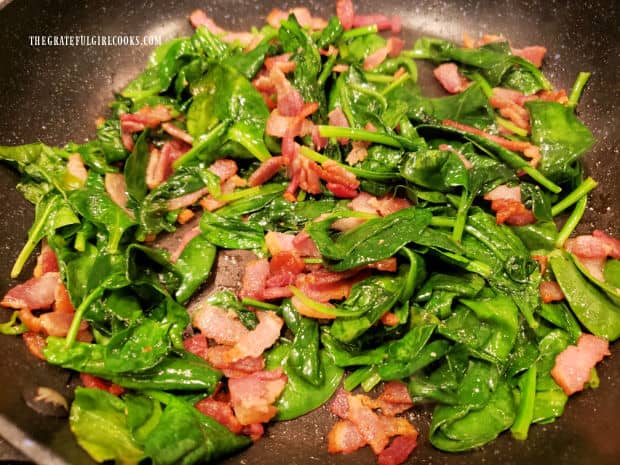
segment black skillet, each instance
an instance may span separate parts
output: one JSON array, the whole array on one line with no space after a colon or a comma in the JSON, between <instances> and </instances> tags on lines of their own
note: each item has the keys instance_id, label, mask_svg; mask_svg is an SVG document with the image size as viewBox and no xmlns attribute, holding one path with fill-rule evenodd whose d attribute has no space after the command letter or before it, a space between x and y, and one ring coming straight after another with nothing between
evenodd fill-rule
<instances>
[{"instance_id":1,"label":"black skillet","mask_svg":"<svg viewBox=\"0 0 620 465\"><path fill-rule=\"evenodd\" d=\"M196 6L204 9L226 28L242 30L261 23L272 7L288 8L302 2L324 18L334 12L335 1L292 2L239 0L85 1L15 0L0 10L0 145L13 145L40 140L56 146L72 140L80 142L95 135L94 119L106 112L106 102L143 68L152 46L30 47L29 35L100 34L160 35L163 40L191 32L185 18ZM549 49L544 70L556 87L569 89L579 70L594 72L578 110L581 117L595 134L599 142L587 157L588 172L602 184L594 193L587 214L578 231L587 233L595 226L619 237L620 191L618 154L620 113L619 58L619 14L616 0L525 1L419 0L355 1L358 11L401 15L404 27L403 37L411 44L419 35L432 35L459 41L465 31L473 35L502 32L518 46L544 45ZM620 417L620 346L614 345L613 356L604 361L600 369L601 388L576 395L568 404L565 415L552 425L532 427L528 441L514 441L508 433L478 451L454 455L433 450L427 440L428 408L417 407L411 417L421 431L421 442L408 464L511 464L608 465L620 463L620 445L617 422ZM0 347L0 434L41 464L93 464L72 438L66 419L39 415L23 401L36 386L49 386L70 397L72 379L67 372L48 366L28 354L19 338L1 336ZM348 456L327 455L325 437L335 419L323 408L300 419L270 426L265 438L245 452L226 460L226 464L376 464L376 459L367 449ZM8 279L10 267L24 242L33 217L33 209L14 189L18 177L4 165L0 167L0 294L17 283ZM440 91L425 68L420 71L430 93ZM15 453L0 447L0 459L15 460ZM231 279L231 270L220 270L223 279ZM7 319L9 312L0 310L0 321Z\"/></svg>"}]
</instances>

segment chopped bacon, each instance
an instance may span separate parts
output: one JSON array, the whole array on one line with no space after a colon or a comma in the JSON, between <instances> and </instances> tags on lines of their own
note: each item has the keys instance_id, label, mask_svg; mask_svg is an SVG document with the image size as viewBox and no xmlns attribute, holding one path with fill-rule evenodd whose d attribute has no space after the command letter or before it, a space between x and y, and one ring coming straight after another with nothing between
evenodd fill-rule
<instances>
[{"instance_id":1,"label":"chopped bacon","mask_svg":"<svg viewBox=\"0 0 620 465\"><path fill-rule=\"evenodd\" d=\"M337 0L336 5L336 12L337 16L341 23L344 30L348 30L352 28L355 14L354 7L352 0Z\"/></svg>"},{"instance_id":2,"label":"chopped bacon","mask_svg":"<svg viewBox=\"0 0 620 465\"><path fill-rule=\"evenodd\" d=\"M620 259L620 241L609 236L600 230L594 230L592 235L582 235L567 240L565 246L566 250L582 258L603 258L610 257Z\"/></svg>"},{"instance_id":3,"label":"chopped bacon","mask_svg":"<svg viewBox=\"0 0 620 465\"><path fill-rule=\"evenodd\" d=\"M246 377L240 378L230 379L228 385L230 393L231 403L236 416L241 425L247 425L267 422L276 415L277 409L273 404L279 396L285 387L287 382L287 376L280 367L272 371L262 371L256 372Z\"/></svg>"},{"instance_id":4,"label":"chopped bacon","mask_svg":"<svg viewBox=\"0 0 620 465\"><path fill-rule=\"evenodd\" d=\"M75 312L75 308L73 306L67 289L60 279L55 290L55 294L53 308L55 312L65 313L69 313L71 314Z\"/></svg>"},{"instance_id":5,"label":"chopped bacon","mask_svg":"<svg viewBox=\"0 0 620 465\"><path fill-rule=\"evenodd\" d=\"M264 426L260 423L254 423L249 425L244 425L242 430L242 434L249 436L252 440L254 442L258 441L264 434Z\"/></svg>"},{"instance_id":6,"label":"chopped bacon","mask_svg":"<svg viewBox=\"0 0 620 465\"><path fill-rule=\"evenodd\" d=\"M184 349L189 352L194 354L202 358L207 359L207 350L208 348L207 339L204 335L200 334L196 334L183 340Z\"/></svg>"},{"instance_id":7,"label":"chopped bacon","mask_svg":"<svg viewBox=\"0 0 620 465\"><path fill-rule=\"evenodd\" d=\"M228 428L232 432L236 434L240 434L243 428L243 426L236 417L230 404L230 402L219 401L211 397L209 397L200 401L195 404L196 409L203 414L212 418Z\"/></svg>"},{"instance_id":8,"label":"chopped bacon","mask_svg":"<svg viewBox=\"0 0 620 465\"><path fill-rule=\"evenodd\" d=\"M273 231L269 231L265 236L265 241L267 248L272 256L285 252L291 252L295 250L294 242L295 236L291 234L282 233Z\"/></svg>"},{"instance_id":9,"label":"chopped bacon","mask_svg":"<svg viewBox=\"0 0 620 465\"><path fill-rule=\"evenodd\" d=\"M292 72L296 67L296 63L290 60L292 53L287 53L279 55L273 56L266 58L264 64L267 70L270 71L275 67L277 67L284 73Z\"/></svg>"},{"instance_id":10,"label":"chopped bacon","mask_svg":"<svg viewBox=\"0 0 620 465\"><path fill-rule=\"evenodd\" d=\"M568 97L565 90L563 89L557 91L552 91L542 90L537 93L536 97L544 101L548 101L560 103L564 105L568 102Z\"/></svg>"},{"instance_id":11,"label":"chopped bacon","mask_svg":"<svg viewBox=\"0 0 620 465\"><path fill-rule=\"evenodd\" d=\"M31 354L40 359L46 361L46 359L43 352L43 348L47 345L46 340L39 332L28 331L24 333L23 332L22 337L26 346Z\"/></svg>"},{"instance_id":12,"label":"chopped bacon","mask_svg":"<svg viewBox=\"0 0 620 465\"><path fill-rule=\"evenodd\" d=\"M555 364L550 373L556 382L564 391L567 395L571 395L579 391L583 390L585 384L590 379L591 369L606 356L611 355L608 341L590 334L582 334L577 341L577 346L570 345L556 357Z\"/></svg>"},{"instance_id":13,"label":"chopped bacon","mask_svg":"<svg viewBox=\"0 0 620 465\"><path fill-rule=\"evenodd\" d=\"M40 318L33 315L30 309L26 308L22 308L19 312L19 318L21 322L27 326L30 331L37 333L41 333L43 330L42 324Z\"/></svg>"},{"instance_id":14,"label":"chopped bacon","mask_svg":"<svg viewBox=\"0 0 620 465\"><path fill-rule=\"evenodd\" d=\"M262 356L254 357L246 357L234 362L228 361L228 354L231 348L227 346L216 346L205 349L203 358L207 359L213 367L223 372L224 375L229 378L237 378L246 376L254 372L264 369L265 361Z\"/></svg>"},{"instance_id":15,"label":"chopped bacon","mask_svg":"<svg viewBox=\"0 0 620 465\"><path fill-rule=\"evenodd\" d=\"M336 64L332 69L333 72L337 73L341 73L345 72L349 69L349 65L348 64L344 64L338 63L340 64Z\"/></svg>"},{"instance_id":16,"label":"chopped bacon","mask_svg":"<svg viewBox=\"0 0 620 465\"><path fill-rule=\"evenodd\" d=\"M296 235L293 241L294 246L296 251L301 257L320 258L321 256L316 244L307 232L303 230Z\"/></svg>"},{"instance_id":17,"label":"chopped bacon","mask_svg":"<svg viewBox=\"0 0 620 465\"><path fill-rule=\"evenodd\" d=\"M530 126L529 112L518 103L514 100L520 101L520 97L513 95L509 95L508 92L513 92L515 91L507 91L506 89L494 88L492 97L490 99L490 103L494 108L499 110L500 115L510 120L517 126L529 132ZM502 96L503 93L506 96ZM518 94L523 95L517 92L516 92Z\"/></svg>"},{"instance_id":18,"label":"chopped bacon","mask_svg":"<svg viewBox=\"0 0 620 465\"><path fill-rule=\"evenodd\" d=\"M374 14L372 15L355 15L353 22L353 27L355 28L367 26L376 25L379 31L389 30L393 33L396 34L400 33L402 26L401 20L399 16L393 16L390 18L384 15L378 14Z\"/></svg>"},{"instance_id":19,"label":"chopped bacon","mask_svg":"<svg viewBox=\"0 0 620 465\"><path fill-rule=\"evenodd\" d=\"M340 300L346 298L350 295L351 289L354 283L360 280L360 277L356 276L358 270L353 270L346 272L337 273L328 271L324 269L319 270L308 274L302 274L298 275L295 282L295 286L305 295L309 298L318 302L326 303L332 300ZM364 274L360 273L361 277Z\"/></svg>"},{"instance_id":20,"label":"chopped bacon","mask_svg":"<svg viewBox=\"0 0 620 465\"><path fill-rule=\"evenodd\" d=\"M299 156L297 160L299 164L299 187L303 190L311 194L318 194L322 193L322 190L319 176L322 171L316 162L304 156Z\"/></svg>"},{"instance_id":21,"label":"chopped bacon","mask_svg":"<svg viewBox=\"0 0 620 465\"><path fill-rule=\"evenodd\" d=\"M301 258L296 254L291 252L280 252L272 257L270 264L270 275L266 283L266 287L283 287L293 284L297 275L305 269L305 264Z\"/></svg>"},{"instance_id":22,"label":"chopped bacon","mask_svg":"<svg viewBox=\"0 0 620 465\"><path fill-rule=\"evenodd\" d=\"M48 245L47 241L43 240L42 243L41 251L37 258L36 266L33 272L33 277L37 278L49 272L58 272L59 270L57 258L52 248Z\"/></svg>"},{"instance_id":23,"label":"chopped bacon","mask_svg":"<svg viewBox=\"0 0 620 465\"><path fill-rule=\"evenodd\" d=\"M151 128L157 128L161 123L172 120L171 113L167 107L163 105L157 105L153 107L146 105L134 113L128 113L120 115L121 127L121 132L125 134L130 134L143 131L148 127Z\"/></svg>"},{"instance_id":24,"label":"chopped bacon","mask_svg":"<svg viewBox=\"0 0 620 465\"><path fill-rule=\"evenodd\" d=\"M195 227L188 230L182 237L180 242L173 252L172 252L170 256L170 260L172 263L176 262L181 255L188 243L196 237L200 235L200 227Z\"/></svg>"},{"instance_id":25,"label":"chopped bacon","mask_svg":"<svg viewBox=\"0 0 620 465\"><path fill-rule=\"evenodd\" d=\"M548 261L548 257L545 255L532 255L532 259L536 260L539 263L541 276L542 275L544 275L547 268Z\"/></svg>"},{"instance_id":26,"label":"chopped bacon","mask_svg":"<svg viewBox=\"0 0 620 465\"><path fill-rule=\"evenodd\" d=\"M293 88L292 89L280 96L278 96L277 103L277 108L280 114L286 117L291 117L296 116L301 113L304 108L304 102L303 97L299 91Z\"/></svg>"},{"instance_id":27,"label":"chopped bacon","mask_svg":"<svg viewBox=\"0 0 620 465\"><path fill-rule=\"evenodd\" d=\"M321 137L317 126L314 126L312 132L311 136L312 138L312 142L314 145L316 150L320 150L326 147L328 143L328 138Z\"/></svg>"},{"instance_id":28,"label":"chopped bacon","mask_svg":"<svg viewBox=\"0 0 620 465\"><path fill-rule=\"evenodd\" d=\"M499 87L495 87L493 90L492 98L504 101L509 101L521 107L525 104L524 103L530 100L536 99L536 96L527 96L520 92L512 89L503 88Z\"/></svg>"},{"instance_id":29,"label":"chopped bacon","mask_svg":"<svg viewBox=\"0 0 620 465\"><path fill-rule=\"evenodd\" d=\"M270 158L261 164L257 170L253 172L248 181L248 185L252 187L260 185L267 181L277 174L284 165L284 160L282 156L276 156Z\"/></svg>"},{"instance_id":30,"label":"chopped bacon","mask_svg":"<svg viewBox=\"0 0 620 465\"><path fill-rule=\"evenodd\" d=\"M388 44L387 46L382 47L365 57L363 64L363 70L371 70L381 64L387 58L391 50Z\"/></svg>"},{"instance_id":31,"label":"chopped bacon","mask_svg":"<svg viewBox=\"0 0 620 465\"><path fill-rule=\"evenodd\" d=\"M77 180L82 184L86 181L88 174L86 168L82 159L79 153L74 153L69 156L67 164L67 173Z\"/></svg>"},{"instance_id":32,"label":"chopped bacon","mask_svg":"<svg viewBox=\"0 0 620 465\"><path fill-rule=\"evenodd\" d=\"M191 148L188 144L178 139L174 139L164 143L160 151L154 147L151 151L149 161L146 172L146 182L149 189L153 189L165 181L172 173L172 164Z\"/></svg>"},{"instance_id":33,"label":"chopped bacon","mask_svg":"<svg viewBox=\"0 0 620 465\"><path fill-rule=\"evenodd\" d=\"M545 303L564 300L565 297L558 283L554 281L545 281L540 284L539 288L542 300Z\"/></svg>"},{"instance_id":34,"label":"chopped bacon","mask_svg":"<svg viewBox=\"0 0 620 465\"><path fill-rule=\"evenodd\" d=\"M242 286L239 292L240 297L256 298L261 299L261 293L265 288L267 279L269 275L269 263L267 259L251 260L246 264L242 281Z\"/></svg>"},{"instance_id":35,"label":"chopped bacon","mask_svg":"<svg viewBox=\"0 0 620 465\"><path fill-rule=\"evenodd\" d=\"M113 201L118 205L125 210L127 205L128 197L124 174L120 173L106 173L104 180L105 190Z\"/></svg>"},{"instance_id":36,"label":"chopped bacon","mask_svg":"<svg viewBox=\"0 0 620 465\"><path fill-rule=\"evenodd\" d=\"M358 191L349 187L336 183L327 183L325 187L337 197L342 198L353 198L358 195Z\"/></svg>"},{"instance_id":37,"label":"chopped bacon","mask_svg":"<svg viewBox=\"0 0 620 465\"><path fill-rule=\"evenodd\" d=\"M346 453L351 452L366 444L370 445L374 453L378 455L384 464L398 464L403 462L414 448L412 439L417 439L417 430L404 418L388 416L374 412L376 401L364 395L353 395L342 390L339 390L330 406L330 411L348 423L338 422L328 436L328 452L333 453L342 452ZM396 442L393 448L388 447L390 437L408 436L410 440ZM400 391L401 387L393 386L394 392ZM379 455L385 450L383 458ZM357 429L357 436L352 428Z\"/></svg>"},{"instance_id":38,"label":"chopped bacon","mask_svg":"<svg viewBox=\"0 0 620 465\"><path fill-rule=\"evenodd\" d=\"M446 91L452 94L460 93L466 89L470 85L470 81L460 74L458 67L455 63L444 63L434 69L433 73L435 77Z\"/></svg>"},{"instance_id":39,"label":"chopped bacon","mask_svg":"<svg viewBox=\"0 0 620 465\"><path fill-rule=\"evenodd\" d=\"M392 57L397 57L401 52L404 47L405 43L403 40L397 37L390 37L387 42L389 49L389 56Z\"/></svg>"},{"instance_id":40,"label":"chopped bacon","mask_svg":"<svg viewBox=\"0 0 620 465\"><path fill-rule=\"evenodd\" d=\"M354 165L363 161L367 158L368 154L367 150L370 144L368 141L352 141L352 147L351 151L347 155L345 161L350 165Z\"/></svg>"},{"instance_id":41,"label":"chopped bacon","mask_svg":"<svg viewBox=\"0 0 620 465\"><path fill-rule=\"evenodd\" d=\"M375 269L379 271L396 272L397 270L397 260L395 257L388 258L373 262L367 265L368 268Z\"/></svg>"},{"instance_id":42,"label":"chopped bacon","mask_svg":"<svg viewBox=\"0 0 620 465\"><path fill-rule=\"evenodd\" d=\"M193 137L188 133L184 130L180 128L176 125L169 122L164 122L161 126L164 131L170 135L183 142L191 146L193 143Z\"/></svg>"},{"instance_id":43,"label":"chopped bacon","mask_svg":"<svg viewBox=\"0 0 620 465\"><path fill-rule=\"evenodd\" d=\"M259 357L265 350L273 345L279 337L284 321L272 311L259 311L257 315L259 322L255 329L251 331L245 331L238 339L234 346L225 354L225 359L231 362L236 362L247 357Z\"/></svg>"},{"instance_id":44,"label":"chopped bacon","mask_svg":"<svg viewBox=\"0 0 620 465\"><path fill-rule=\"evenodd\" d=\"M63 313L54 311L45 313L39 317L43 332L49 336L64 337L66 336L71 325L74 315L71 313ZM85 321L81 321L80 326L80 330L85 330L89 327Z\"/></svg>"},{"instance_id":45,"label":"chopped bacon","mask_svg":"<svg viewBox=\"0 0 620 465\"><path fill-rule=\"evenodd\" d=\"M373 409L380 409L383 415L392 416L405 412L413 406L412 400L409 394L407 386L403 383L399 381L390 381L384 385L383 392L375 399L371 399L367 397L362 399L365 405Z\"/></svg>"},{"instance_id":46,"label":"chopped bacon","mask_svg":"<svg viewBox=\"0 0 620 465\"><path fill-rule=\"evenodd\" d=\"M209 166L208 170L219 177L221 182L225 181L232 177L237 173L238 169L237 165L235 161L231 159L218 159Z\"/></svg>"},{"instance_id":47,"label":"chopped bacon","mask_svg":"<svg viewBox=\"0 0 620 465\"><path fill-rule=\"evenodd\" d=\"M80 379L84 387L89 388L93 388L105 391L113 395L118 396L124 393L126 391L123 387L95 376L85 373L80 373Z\"/></svg>"},{"instance_id":48,"label":"chopped bacon","mask_svg":"<svg viewBox=\"0 0 620 465\"><path fill-rule=\"evenodd\" d=\"M49 309L55 301L55 293L59 280L59 272L48 272L39 277L30 279L25 282L10 289L0 302L1 306L17 309L27 308L31 310L45 309Z\"/></svg>"},{"instance_id":49,"label":"chopped bacon","mask_svg":"<svg viewBox=\"0 0 620 465\"><path fill-rule=\"evenodd\" d=\"M512 48L512 54L520 57L534 64L538 68L542 67L542 63L547 50L545 47L539 46L530 46L520 49Z\"/></svg>"},{"instance_id":50,"label":"chopped bacon","mask_svg":"<svg viewBox=\"0 0 620 465\"><path fill-rule=\"evenodd\" d=\"M604 282L606 279L604 274L604 270L606 262L606 258L586 258L575 256L579 261L594 278Z\"/></svg>"},{"instance_id":51,"label":"chopped bacon","mask_svg":"<svg viewBox=\"0 0 620 465\"><path fill-rule=\"evenodd\" d=\"M349 454L363 447L367 444L365 440L361 435L355 424L348 420L342 420L335 423L329 432L327 437L328 441L328 452L332 454L340 453Z\"/></svg>"},{"instance_id":52,"label":"chopped bacon","mask_svg":"<svg viewBox=\"0 0 620 465\"><path fill-rule=\"evenodd\" d=\"M489 134L474 127L465 125L451 120L444 120L441 124L448 126L483 137L509 150L520 152L532 159L532 166L535 166L540 159L540 154L537 147L528 142L518 141L514 141L495 135Z\"/></svg>"},{"instance_id":53,"label":"chopped bacon","mask_svg":"<svg viewBox=\"0 0 620 465\"><path fill-rule=\"evenodd\" d=\"M378 461L379 465L399 465L405 462L409 456L417 446L417 434L415 435L403 435L395 437L391 444L378 455Z\"/></svg>"},{"instance_id":54,"label":"chopped bacon","mask_svg":"<svg viewBox=\"0 0 620 465\"><path fill-rule=\"evenodd\" d=\"M330 125L335 126L347 128L350 127L346 116L340 107L335 107L328 115ZM338 141L341 145L345 145L349 142L349 138L339 138Z\"/></svg>"},{"instance_id":55,"label":"chopped bacon","mask_svg":"<svg viewBox=\"0 0 620 465\"><path fill-rule=\"evenodd\" d=\"M516 226L520 226L535 223L536 219L532 211L526 208L521 199L521 191L520 186L510 187L501 185L484 195L484 200L491 200L491 209L496 212L496 219L498 224L505 223Z\"/></svg>"},{"instance_id":56,"label":"chopped bacon","mask_svg":"<svg viewBox=\"0 0 620 465\"><path fill-rule=\"evenodd\" d=\"M205 187L196 191L168 201L167 206L168 211L172 211L187 207L192 205L201 199L204 195L208 193L208 188Z\"/></svg>"},{"instance_id":57,"label":"chopped bacon","mask_svg":"<svg viewBox=\"0 0 620 465\"><path fill-rule=\"evenodd\" d=\"M322 18L312 16L307 8L299 7L301 8L296 8L286 11L278 9L273 9L266 18L267 23L273 27L279 30L281 21L287 20L290 14L292 13L302 27L308 27L313 30L318 30L323 29L327 26L327 22Z\"/></svg>"},{"instance_id":58,"label":"chopped bacon","mask_svg":"<svg viewBox=\"0 0 620 465\"><path fill-rule=\"evenodd\" d=\"M377 213L382 216L386 216L394 213L403 209L411 207L411 203L408 199L396 197L387 194L383 196L378 198L373 196L368 200L370 206L374 207Z\"/></svg>"},{"instance_id":59,"label":"chopped bacon","mask_svg":"<svg viewBox=\"0 0 620 465\"><path fill-rule=\"evenodd\" d=\"M193 317L193 326L199 329L204 336L215 341L219 344L227 345L231 346L235 344L245 335L250 332L241 322L237 317L235 312L226 310L209 304L207 304L196 312Z\"/></svg>"},{"instance_id":60,"label":"chopped bacon","mask_svg":"<svg viewBox=\"0 0 620 465\"><path fill-rule=\"evenodd\" d=\"M312 134L314 125L309 121L299 115L291 116L283 116L277 107L270 114L266 122L265 132L269 135L282 138L308 135Z\"/></svg>"},{"instance_id":61,"label":"chopped bacon","mask_svg":"<svg viewBox=\"0 0 620 465\"><path fill-rule=\"evenodd\" d=\"M399 324L400 320L398 316L392 312L385 312L387 313L383 314L380 320L383 325L390 326L395 326Z\"/></svg>"},{"instance_id":62,"label":"chopped bacon","mask_svg":"<svg viewBox=\"0 0 620 465\"><path fill-rule=\"evenodd\" d=\"M357 179L355 175L333 160L329 159L322 164L322 168L319 177L328 183L339 184L350 189L354 190L358 188L360 184L359 180Z\"/></svg>"}]
</instances>

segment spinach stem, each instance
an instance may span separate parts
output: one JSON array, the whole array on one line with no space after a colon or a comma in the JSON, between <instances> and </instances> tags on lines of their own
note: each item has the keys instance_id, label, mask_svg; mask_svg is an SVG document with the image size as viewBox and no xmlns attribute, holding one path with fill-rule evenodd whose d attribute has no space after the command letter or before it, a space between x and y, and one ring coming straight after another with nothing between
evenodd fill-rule
<instances>
[{"instance_id":1,"label":"spinach stem","mask_svg":"<svg viewBox=\"0 0 620 465\"><path fill-rule=\"evenodd\" d=\"M102 296L105 289L103 286L99 286L92 291L80 304L74 314L73 319L65 340L65 346L68 350L72 346L76 339L83 316L87 308L97 299Z\"/></svg>"},{"instance_id":2,"label":"spinach stem","mask_svg":"<svg viewBox=\"0 0 620 465\"><path fill-rule=\"evenodd\" d=\"M244 298L241 300L241 304L245 306L250 306L267 310L275 310L279 309L279 306L265 302L264 302L250 298Z\"/></svg>"},{"instance_id":3,"label":"spinach stem","mask_svg":"<svg viewBox=\"0 0 620 465\"><path fill-rule=\"evenodd\" d=\"M186 153L182 156L173 162L172 166L175 169L187 164L195 159L204 150L213 145L222 137L228 129L230 122L226 120L220 123L216 126L205 136Z\"/></svg>"},{"instance_id":4,"label":"spinach stem","mask_svg":"<svg viewBox=\"0 0 620 465\"><path fill-rule=\"evenodd\" d=\"M33 240L38 237L45 226L48 218L52 212L55 206L55 202L48 202L46 207L38 222L34 224L32 229L28 235L28 239L19 254L12 268L10 275L11 278L17 278L21 272L25 263L40 240Z\"/></svg>"},{"instance_id":5,"label":"spinach stem","mask_svg":"<svg viewBox=\"0 0 620 465\"><path fill-rule=\"evenodd\" d=\"M520 381L520 399L516 417L511 429L512 436L518 440L523 440L527 439L529 427L532 422L534 410L536 394L536 381L537 375L536 364L532 364L522 377Z\"/></svg>"},{"instance_id":6,"label":"spinach stem","mask_svg":"<svg viewBox=\"0 0 620 465\"><path fill-rule=\"evenodd\" d=\"M456 217L454 223L452 235L452 238L455 242L460 243L464 231L467 218L467 213L469 209L469 202L467 190L463 189L459 203Z\"/></svg>"},{"instance_id":7,"label":"spinach stem","mask_svg":"<svg viewBox=\"0 0 620 465\"><path fill-rule=\"evenodd\" d=\"M386 100L382 93L376 92L375 90L358 85L354 84L351 84L350 87L353 90L358 92L369 96L377 100L381 105L384 111L388 105Z\"/></svg>"},{"instance_id":8,"label":"spinach stem","mask_svg":"<svg viewBox=\"0 0 620 465\"><path fill-rule=\"evenodd\" d=\"M361 384L364 381L372 376L374 372L374 366L366 366L358 369L354 371L344 380L343 384L344 390L351 391Z\"/></svg>"},{"instance_id":9,"label":"spinach stem","mask_svg":"<svg viewBox=\"0 0 620 465\"><path fill-rule=\"evenodd\" d=\"M361 140L373 142L397 148L402 148L402 144L395 138L386 134L357 128L322 125L317 125L321 137L333 138L346 138L354 140Z\"/></svg>"},{"instance_id":10,"label":"spinach stem","mask_svg":"<svg viewBox=\"0 0 620 465\"><path fill-rule=\"evenodd\" d=\"M589 177L584 181L574 190L570 193L563 199L559 202L555 204L552 208L551 212L554 217L561 213L567 208L571 206L584 196L597 187L598 183L593 178Z\"/></svg>"},{"instance_id":11,"label":"spinach stem","mask_svg":"<svg viewBox=\"0 0 620 465\"><path fill-rule=\"evenodd\" d=\"M562 191L561 187L554 183L545 176L539 171L527 163L520 168L532 178L532 179L536 181L542 186L546 188L553 193L558 193Z\"/></svg>"},{"instance_id":12,"label":"spinach stem","mask_svg":"<svg viewBox=\"0 0 620 465\"><path fill-rule=\"evenodd\" d=\"M342 33L341 38L344 42L352 39L358 37L371 34L378 32L378 28L376 24L372 24L374 25L365 26L351 29L346 31Z\"/></svg>"},{"instance_id":13,"label":"spinach stem","mask_svg":"<svg viewBox=\"0 0 620 465\"><path fill-rule=\"evenodd\" d=\"M500 125L509 130L515 134L522 137L527 137L528 133L528 131L515 125L514 123L499 116L496 117L496 122Z\"/></svg>"},{"instance_id":14,"label":"spinach stem","mask_svg":"<svg viewBox=\"0 0 620 465\"><path fill-rule=\"evenodd\" d=\"M555 244L557 248L562 248L565 242L576 227L580 221L585 211L587 204L587 196L583 196L577 201L574 209L568 218L566 222L562 228L559 233Z\"/></svg>"},{"instance_id":15,"label":"spinach stem","mask_svg":"<svg viewBox=\"0 0 620 465\"><path fill-rule=\"evenodd\" d=\"M393 75L379 73L375 72L364 72L364 75L367 81L375 83L383 83L387 84L391 83L394 79Z\"/></svg>"},{"instance_id":16,"label":"spinach stem","mask_svg":"<svg viewBox=\"0 0 620 465\"><path fill-rule=\"evenodd\" d=\"M456 218L443 216L433 216L430 223L431 226L441 227L448 228L454 228L456 222Z\"/></svg>"},{"instance_id":17,"label":"spinach stem","mask_svg":"<svg viewBox=\"0 0 620 465\"><path fill-rule=\"evenodd\" d=\"M470 74L471 78L480 85L481 89L488 99L490 99L493 95L493 89L483 76L478 73L480 72L474 72Z\"/></svg>"},{"instance_id":18,"label":"spinach stem","mask_svg":"<svg viewBox=\"0 0 620 465\"><path fill-rule=\"evenodd\" d=\"M330 75L335 64L337 59L337 54L333 54L329 56L323 67L319 76L317 80L318 82L318 86L322 88Z\"/></svg>"},{"instance_id":19,"label":"spinach stem","mask_svg":"<svg viewBox=\"0 0 620 465\"><path fill-rule=\"evenodd\" d=\"M213 196L219 201L224 201L228 202L244 198L260 195L262 192L261 186L254 186L254 187L238 190L230 193L224 194L217 196Z\"/></svg>"},{"instance_id":20,"label":"spinach stem","mask_svg":"<svg viewBox=\"0 0 620 465\"><path fill-rule=\"evenodd\" d=\"M323 262L324 261L320 258L304 258L303 261L307 264L322 264Z\"/></svg>"},{"instance_id":21,"label":"spinach stem","mask_svg":"<svg viewBox=\"0 0 620 465\"><path fill-rule=\"evenodd\" d=\"M575 108L582 94L583 90L591 75L591 73L587 72L580 72L575 82L570 94L567 104L568 107Z\"/></svg>"},{"instance_id":22,"label":"spinach stem","mask_svg":"<svg viewBox=\"0 0 620 465\"><path fill-rule=\"evenodd\" d=\"M387 86L381 91L381 94L385 96L386 95L396 88L401 85L406 81L411 78L411 75L407 72L402 75L396 79L395 79Z\"/></svg>"}]
</instances>

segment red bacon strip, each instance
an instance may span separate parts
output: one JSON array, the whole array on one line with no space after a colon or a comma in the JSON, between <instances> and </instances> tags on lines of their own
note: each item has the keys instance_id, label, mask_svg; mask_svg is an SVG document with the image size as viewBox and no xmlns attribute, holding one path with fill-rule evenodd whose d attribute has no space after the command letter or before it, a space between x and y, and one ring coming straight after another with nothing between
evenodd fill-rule
<instances>
[{"instance_id":1,"label":"red bacon strip","mask_svg":"<svg viewBox=\"0 0 620 465\"><path fill-rule=\"evenodd\" d=\"M287 382L287 376L280 367L272 371L260 371L243 378L230 379L228 385L230 393L231 403L236 417L241 425L247 425L267 422L276 415L277 409L273 404L279 396L285 387Z\"/></svg>"},{"instance_id":2,"label":"red bacon strip","mask_svg":"<svg viewBox=\"0 0 620 465\"><path fill-rule=\"evenodd\" d=\"M540 284L539 288L542 300L544 303L548 303L556 301L562 301L565 297L563 292L558 283L554 281L545 281Z\"/></svg>"},{"instance_id":3,"label":"red bacon strip","mask_svg":"<svg viewBox=\"0 0 620 465\"><path fill-rule=\"evenodd\" d=\"M455 63L444 63L434 69L433 73L435 77L446 91L452 94L460 93L466 89L470 85L470 81L460 74L458 67Z\"/></svg>"},{"instance_id":4,"label":"red bacon strip","mask_svg":"<svg viewBox=\"0 0 620 465\"><path fill-rule=\"evenodd\" d=\"M39 277L30 279L25 282L10 289L0 302L1 306L17 309L27 308L31 310L48 309L54 304L56 288L59 282L59 273L55 272L48 272Z\"/></svg>"},{"instance_id":5,"label":"red bacon strip","mask_svg":"<svg viewBox=\"0 0 620 465\"><path fill-rule=\"evenodd\" d=\"M606 356L611 355L609 348L609 342L601 338L588 334L582 334L577 341L577 346L570 345L556 357L555 364L550 374L567 395L571 395L579 391L583 390L585 384L590 378L591 369Z\"/></svg>"}]
</instances>

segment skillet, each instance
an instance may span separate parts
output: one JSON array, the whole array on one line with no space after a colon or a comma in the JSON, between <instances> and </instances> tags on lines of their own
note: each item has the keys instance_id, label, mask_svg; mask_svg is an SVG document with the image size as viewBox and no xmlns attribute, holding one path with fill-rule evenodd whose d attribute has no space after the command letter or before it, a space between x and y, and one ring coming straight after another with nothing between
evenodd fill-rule
<instances>
[{"instance_id":1,"label":"skillet","mask_svg":"<svg viewBox=\"0 0 620 465\"><path fill-rule=\"evenodd\" d=\"M261 23L272 7L309 6L315 14L326 17L333 13L335 1L221 0L102 1L35 0L0 2L0 55L0 109L0 145L13 145L40 140L55 146L73 140L80 142L95 135L94 119L106 112L106 102L143 68L152 47L30 47L28 35L99 34L160 35L163 40L191 32L185 17L196 7L201 7L222 26L240 31ZM409 46L417 36L432 35L458 41L466 30L473 35L502 32L518 46L545 45L549 50L543 70L556 87L569 89L579 70L594 72L579 106L580 116L599 141L586 159L588 172L602 184L591 196L590 206L577 232L586 233L596 226L617 237L620 233L620 164L616 161L620 139L620 87L615 80L619 73L619 13L615 0L553 2L548 0L478 2L471 0L416 1L386 0L379 2L356 0L357 11L400 15L404 26L403 36ZM600 368L601 388L580 393L568 403L565 414L555 424L533 427L526 442L515 441L507 433L478 451L462 454L448 454L434 450L426 439L430 409L417 406L411 416L421 433L421 443L407 463L426 464L545 464L574 465L619 463L620 455L616 418L620 418L620 347L616 344ZM39 415L25 404L25 394L37 386L52 387L69 398L75 381L68 372L52 367L30 356L19 338L0 336L0 433L39 463L93 464L72 438L66 419ZM325 437L335 420L324 407L300 419L270 426L265 438L245 452L226 460L225 464L375 464L377 458L367 449L348 456L328 456ZM2 294L18 282L8 279L9 270L24 241L33 217L33 209L15 189L18 177L3 164L0 168L0 290ZM421 68L422 84L432 95L441 93L427 69ZM19 458L14 452L0 448L0 461ZM220 269L221 276L234 276L234 270ZM10 313L1 311L0 322ZM32 260L23 276L32 271Z\"/></svg>"}]
</instances>

